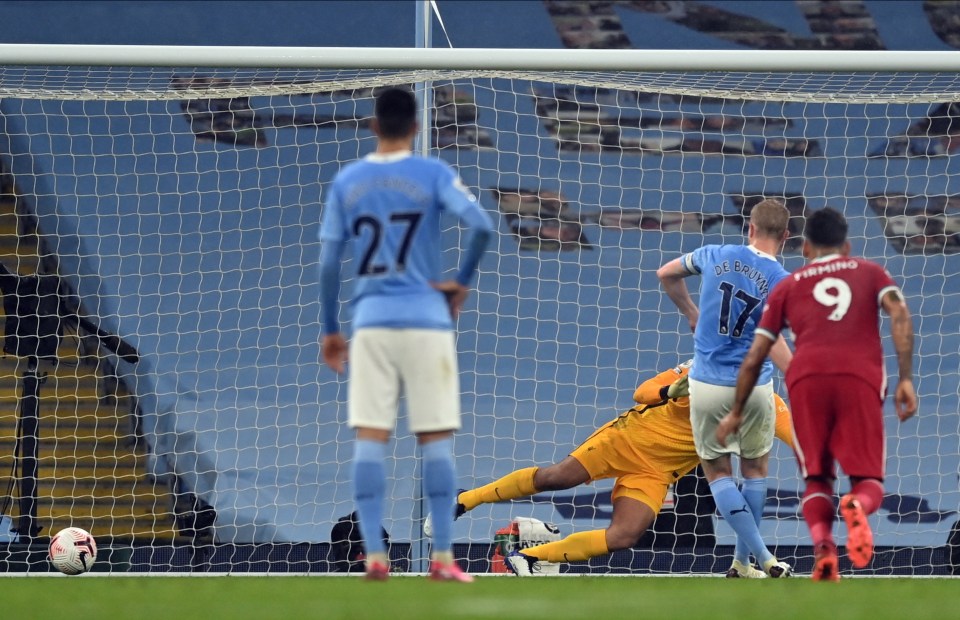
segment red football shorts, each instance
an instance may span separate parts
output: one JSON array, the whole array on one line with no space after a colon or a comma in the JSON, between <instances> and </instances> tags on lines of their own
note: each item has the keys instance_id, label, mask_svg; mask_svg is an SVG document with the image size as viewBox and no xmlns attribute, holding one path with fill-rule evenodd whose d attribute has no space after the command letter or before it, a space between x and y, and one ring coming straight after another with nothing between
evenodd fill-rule
<instances>
[{"instance_id":1,"label":"red football shorts","mask_svg":"<svg viewBox=\"0 0 960 620\"><path fill-rule=\"evenodd\" d=\"M795 435L797 440L796 453L802 477L825 477L836 478L835 461L839 463L847 476L883 479L885 467L885 438L881 394L880 389L853 375L814 375L803 378L789 388Z\"/></svg>"}]
</instances>

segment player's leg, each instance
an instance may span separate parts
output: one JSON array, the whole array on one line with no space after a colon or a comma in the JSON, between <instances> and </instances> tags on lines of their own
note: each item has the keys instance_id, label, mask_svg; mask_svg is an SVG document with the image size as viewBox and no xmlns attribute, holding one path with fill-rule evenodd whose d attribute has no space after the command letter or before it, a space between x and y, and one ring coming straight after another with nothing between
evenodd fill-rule
<instances>
[{"instance_id":1,"label":"player's leg","mask_svg":"<svg viewBox=\"0 0 960 620\"><path fill-rule=\"evenodd\" d=\"M758 536L767 496L767 481L769 454L772 449L775 435L776 407L772 383L768 383L754 388L744 407L744 418L740 431L741 469L744 480L741 488L741 492L753 518ZM777 577L791 576L792 569L788 564L781 562L774 557L764 558L755 554L757 560L769 575ZM748 547L749 539L741 546Z\"/></svg>"},{"instance_id":2,"label":"player's leg","mask_svg":"<svg viewBox=\"0 0 960 620\"><path fill-rule=\"evenodd\" d=\"M743 479L741 486L741 492L757 527L758 534L767 498L767 481L769 454L772 448L777 418L775 398L771 383L755 387L745 409L745 418L740 430L741 472ZM735 553L735 562L749 565L748 558L750 551L747 541L738 537ZM772 564L770 560L765 561L758 557L758 561L767 568Z\"/></svg>"},{"instance_id":3,"label":"player's leg","mask_svg":"<svg viewBox=\"0 0 960 620\"><path fill-rule=\"evenodd\" d=\"M508 566L518 575L532 574L538 561L562 562L584 560L634 546L652 524L662 505L669 486L676 478L692 470L698 462L688 449L678 449L663 445L653 437L656 428L648 426L648 420L638 415L627 414L596 431L566 459L579 463L580 468L570 468L581 478L586 471L589 481L613 477L617 479L612 492L613 510L610 526L606 529L575 533L562 540L529 548L506 558ZM559 484L559 479L545 480L544 484Z\"/></svg>"},{"instance_id":4,"label":"player's leg","mask_svg":"<svg viewBox=\"0 0 960 620\"><path fill-rule=\"evenodd\" d=\"M524 549L522 553L541 561L556 562L567 562L582 561L619 550L632 548L652 524L657 513L647 504L632 497L622 496L613 500L613 510L610 526L606 529L575 533L561 540Z\"/></svg>"},{"instance_id":5,"label":"player's leg","mask_svg":"<svg viewBox=\"0 0 960 620\"><path fill-rule=\"evenodd\" d=\"M454 520L480 505L507 501L547 491L565 490L585 483L591 480L591 475L576 458L569 456L560 462L546 467L530 467L516 470L492 482L475 489L460 490L455 498ZM427 516L424 526L425 535L433 537L433 512Z\"/></svg>"},{"instance_id":6,"label":"player's leg","mask_svg":"<svg viewBox=\"0 0 960 620\"><path fill-rule=\"evenodd\" d=\"M770 409L772 396L767 395L766 404L767 422L765 428L757 418L757 400L764 401L764 392L754 391L745 408L744 429L722 446L716 439L715 432L720 419L728 412L733 399L733 389L725 386L715 386L690 379L689 383L691 411L690 416L695 445L718 510L758 561L770 575L784 576L789 574L789 567L778 562L763 543L753 511L732 476L731 453L741 453L741 437L749 438L748 455L753 460L761 459L767 453L758 453L762 445L766 445L768 453L773 441L774 412ZM761 441L754 437L758 433L770 434ZM759 461L754 466L765 473Z\"/></svg>"},{"instance_id":7,"label":"player's leg","mask_svg":"<svg viewBox=\"0 0 960 620\"><path fill-rule=\"evenodd\" d=\"M433 516L430 578L445 581L473 581L454 562L452 547L453 514L457 487L456 473L453 452L453 432L460 428L459 381L453 332L433 330L403 330L410 333L398 365L407 397L409 427L417 435L423 466L423 482L429 508Z\"/></svg>"},{"instance_id":8,"label":"player's leg","mask_svg":"<svg viewBox=\"0 0 960 620\"><path fill-rule=\"evenodd\" d=\"M638 471L619 478L612 493L613 507L610 526L606 529L577 532L561 540L527 548L519 552L513 552L505 559L509 568L518 576L528 576L536 573L538 561L565 562L584 561L588 559L635 546L653 523L663 502L668 486L668 479L645 464Z\"/></svg>"},{"instance_id":9,"label":"player's leg","mask_svg":"<svg viewBox=\"0 0 960 620\"><path fill-rule=\"evenodd\" d=\"M840 579L837 547L832 534L832 529L836 511L833 499L834 478L825 476L808 476L801 505L802 514L808 526L814 546L815 560L811 578L816 581L836 581Z\"/></svg>"},{"instance_id":10,"label":"player's leg","mask_svg":"<svg viewBox=\"0 0 960 620\"><path fill-rule=\"evenodd\" d=\"M462 507L463 512L471 510L480 505L510 500L528 496L541 492L563 490L569 489L589 481L591 475L576 458L569 456L558 463L545 467L530 467L517 470L484 486L460 492L456 500ZM463 514L458 507L458 513Z\"/></svg>"},{"instance_id":11,"label":"player's leg","mask_svg":"<svg viewBox=\"0 0 960 620\"><path fill-rule=\"evenodd\" d=\"M390 347L391 330L361 329L356 332L350 346L351 373L348 390L348 422L357 432L352 468L355 500L361 534L365 543L367 578L377 580L387 579L389 571L389 560L386 546L381 535L386 479L384 464L387 443L395 425L399 387L399 379L391 358Z\"/></svg>"},{"instance_id":12,"label":"player's leg","mask_svg":"<svg viewBox=\"0 0 960 620\"><path fill-rule=\"evenodd\" d=\"M368 579L379 580L386 579L389 572L389 562L388 551L381 535L381 529L383 521L383 507L386 485L384 459L390 432L379 429L358 428L352 465L355 501L360 529L366 552L366 570Z\"/></svg>"},{"instance_id":13,"label":"player's leg","mask_svg":"<svg viewBox=\"0 0 960 620\"><path fill-rule=\"evenodd\" d=\"M824 382L824 377L815 376L802 379L790 387L790 392L793 412L795 443L794 448L800 471L806 483L801 506L802 514L810 532L815 554L815 563L812 578L819 581L834 581L839 579L839 563L836 544L832 532L836 511L834 496L835 470L830 438L837 419L842 416L838 401L841 395L832 393L830 384Z\"/></svg>"},{"instance_id":14,"label":"player's leg","mask_svg":"<svg viewBox=\"0 0 960 620\"><path fill-rule=\"evenodd\" d=\"M439 515L446 515L446 518L437 519L432 528L432 542L430 576L432 580L468 582L474 580L457 566L452 551L452 515L457 485L453 451L453 431L441 431L439 432L421 432L417 434L423 461L423 482L430 510Z\"/></svg>"},{"instance_id":15,"label":"player's leg","mask_svg":"<svg viewBox=\"0 0 960 620\"><path fill-rule=\"evenodd\" d=\"M847 528L847 552L854 566L860 568L868 565L873 556L873 537L867 516L879 509L883 496L885 441L882 410L882 402L879 392L868 383L859 379L845 378L846 391L842 405L845 415L839 416L832 438L832 448L840 464L851 480L851 492L841 498L840 511Z\"/></svg>"},{"instance_id":16,"label":"player's leg","mask_svg":"<svg viewBox=\"0 0 960 620\"><path fill-rule=\"evenodd\" d=\"M483 504L494 503L528 496L540 492L569 489L592 480L615 477L635 470L630 455L635 451L630 447L631 433L624 428L631 425L617 424L622 417L603 426L596 431L567 457L560 462L544 468L532 467L520 469L484 486L460 493L457 502L463 506L464 512ZM461 514L459 506L457 512Z\"/></svg>"}]
</instances>

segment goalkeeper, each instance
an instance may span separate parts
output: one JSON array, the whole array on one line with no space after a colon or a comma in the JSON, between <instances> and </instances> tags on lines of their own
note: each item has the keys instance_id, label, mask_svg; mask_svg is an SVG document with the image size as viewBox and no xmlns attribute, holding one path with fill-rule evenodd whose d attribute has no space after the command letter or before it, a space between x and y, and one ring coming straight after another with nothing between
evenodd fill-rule
<instances>
[{"instance_id":1,"label":"goalkeeper","mask_svg":"<svg viewBox=\"0 0 960 620\"><path fill-rule=\"evenodd\" d=\"M457 494L456 517L480 505L510 500L542 492L564 490L592 481L616 477L612 495L613 511L610 525L607 529L575 533L561 540L513 552L504 559L508 567L518 576L528 576L538 571L538 561L559 562L580 561L634 546L653 523L662 505L669 486L676 480L695 469L699 462L694 446L689 414L687 376L691 362L687 361L674 368L664 371L640 385L633 394L636 405L596 431L567 457L560 462L546 467L530 467L517 470L487 485ZM726 577L763 578L766 574L751 565L749 550L738 542L733 563ZM775 396L776 404L776 437L792 447L792 423L788 408L779 396Z\"/></svg>"}]
</instances>

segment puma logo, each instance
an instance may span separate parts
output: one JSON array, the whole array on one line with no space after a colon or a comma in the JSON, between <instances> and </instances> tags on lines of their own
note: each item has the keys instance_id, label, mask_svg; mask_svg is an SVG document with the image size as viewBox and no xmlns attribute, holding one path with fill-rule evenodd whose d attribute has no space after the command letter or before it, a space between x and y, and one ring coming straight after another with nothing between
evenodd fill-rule
<instances>
[{"instance_id":1,"label":"puma logo","mask_svg":"<svg viewBox=\"0 0 960 620\"><path fill-rule=\"evenodd\" d=\"M747 505L743 505L742 509L731 510L730 515L731 513L731 516L738 513L748 513L749 509Z\"/></svg>"}]
</instances>

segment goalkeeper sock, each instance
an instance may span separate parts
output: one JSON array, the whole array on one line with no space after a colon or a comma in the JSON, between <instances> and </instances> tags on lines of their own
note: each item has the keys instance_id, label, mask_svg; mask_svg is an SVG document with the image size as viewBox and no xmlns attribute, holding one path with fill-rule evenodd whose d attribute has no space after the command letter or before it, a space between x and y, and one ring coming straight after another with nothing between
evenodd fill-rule
<instances>
[{"instance_id":1,"label":"goalkeeper sock","mask_svg":"<svg viewBox=\"0 0 960 620\"><path fill-rule=\"evenodd\" d=\"M457 487L455 467L453 456L453 438L447 438L420 445L423 459L423 482L433 520L432 529L432 542L434 551L444 552L452 549L452 533L455 499Z\"/></svg>"},{"instance_id":2,"label":"goalkeeper sock","mask_svg":"<svg viewBox=\"0 0 960 620\"><path fill-rule=\"evenodd\" d=\"M356 440L352 465L354 486L354 494L360 529L368 556L383 557L375 554L387 554L382 535L382 516L386 482L385 468L383 462L387 445L376 441Z\"/></svg>"},{"instance_id":3,"label":"goalkeeper sock","mask_svg":"<svg viewBox=\"0 0 960 620\"><path fill-rule=\"evenodd\" d=\"M718 509L727 522L737 534L738 540L742 539L759 563L763 566L774 557L763 543L755 518L747 502L731 477L720 477L709 484Z\"/></svg>"},{"instance_id":4,"label":"goalkeeper sock","mask_svg":"<svg viewBox=\"0 0 960 620\"><path fill-rule=\"evenodd\" d=\"M865 514L868 515L873 514L880 506L882 502L884 489L882 484L879 480L871 478L865 478L859 480L852 486L851 491L858 499Z\"/></svg>"},{"instance_id":5,"label":"goalkeeper sock","mask_svg":"<svg viewBox=\"0 0 960 620\"><path fill-rule=\"evenodd\" d=\"M832 531L836 513L833 496L833 485L823 480L808 479L801 506L803 516L809 528L814 546L823 543L834 543Z\"/></svg>"},{"instance_id":6,"label":"goalkeeper sock","mask_svg":"<svg viewBox=\"0 0 960 620\"><path fill-rule=\"evenodd\" d=\"M765 478L749 478L744 480L741 487L741 492L753 515L758 528L762 519L767 493L767 479ZM735 549L734 559L747 566L750 565L749 559L750 551L744 540L738 536Z\"/></svg>"},{"instance_id":7,"label":"goalkeeper sock","mask_svg":"<svg viewBox=\"0 0 960 620\"><path fill-rule=\"evenodd\" d=\"M478 488L460 493L457 499L468 511L480 505L499 502L532 495L537 492L533 482L538 467L530 467L515 471L493 482Z\"/></svg>"},{"instance_id":8,"label":"goalkeeper sock","mask_svg":"<svg viewBox=\"0 0 960 620\"><path fill-rule=\"evenodd\" d=\"M542 561L555 562L568 562L581 561L609 553L606 541L606 530L594 530L575 533L561 540L521 550L521 554L537 558Z\"/></svg>"}]
</instances>

